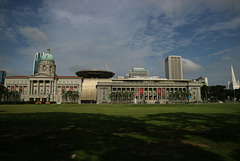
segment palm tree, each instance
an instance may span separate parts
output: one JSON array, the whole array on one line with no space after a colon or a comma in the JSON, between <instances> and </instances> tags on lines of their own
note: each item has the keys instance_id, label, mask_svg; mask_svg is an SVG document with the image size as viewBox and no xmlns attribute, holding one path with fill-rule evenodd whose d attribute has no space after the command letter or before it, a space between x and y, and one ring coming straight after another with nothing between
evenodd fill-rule
<instances>
[{"instance_id":1,"label":"palm tree","mask_svg":"<svg viewBox=\"0 0 240 161\"><path fill-rule=\"evenodd\" d=\"M71 103L78 101L78 100L80 96L79 92L77 91L69 91L71 90L65 92L64 90L62 93L63 102L65 99L65 102L73 102Z\"/></svg>"},{"instance_id":2,"label":"palm tree","mask_svg":"<svg viewBox=\"0 0 240 161\"><path fill-rule=\"evenodd\" d=\"M68 98L67 92L63 91L62 92L62 98L64 103L64 99L66 103Z\"/></svg>"},{"instance_id":3,"label":"palm tree","mask_svg":"<svg viewBox=\"0 0 240 161\"><path fill-rule=\"evenodd\" d=\"M169 96L169 100L172 101L176 98L174 98L175 96L173 92L172 92L170 92Z\"/></svg>"},{"instance_id":4,"label":"palm tree","mask_svg":"<svg viewBox=\"0 0 240 161\"><path fill-rule=\"evenodd\" d=\"M70 91L67 91L67 95L69 99L68 98L68 102L73 102L73 96L72 91L68 90Z\"/></svg>"},{"instance_id":5,"label":"palm tree","mask_svg":"<svg viewBox=\"0 0 240 161\"><path fill-rule=\"evenodd\" d=\"M123 101L126 101L128 98L128 93L129 92L125 91L123 92L122 93Z\"/></svg>"},{"instance_id":6,"label":"palm tree","mask_svg":"<svg viewBox=\"0 0 240 161\"><path fill-rule=\"evenodd\" d=\"M110 95L111 101L112 102L116 101L117 97L117 93L116 92L112 92Z\"/></svg>"},{"instance_id":7,"label":"palm tree","mask_svg":"<svg viewBox=\"0 0 240 161\"><path fill-rule=\"evenodd\" d=\"M7 95L8 91L9 90L5 87L1 85L0 86L0 104L3 99L3 102L7 101L6 100Z\"/></svg>"},{"instance_id":8,"label":"palm tree","mask_svg":"<svg viewBox=\"0 0 240 161\"><path fill-rule=\"evenodd\" d=\"M80 96L78 91L73 91L72 93L72 97L74 102L78 101L79 97Z\"/></svg>"}]
</instances>

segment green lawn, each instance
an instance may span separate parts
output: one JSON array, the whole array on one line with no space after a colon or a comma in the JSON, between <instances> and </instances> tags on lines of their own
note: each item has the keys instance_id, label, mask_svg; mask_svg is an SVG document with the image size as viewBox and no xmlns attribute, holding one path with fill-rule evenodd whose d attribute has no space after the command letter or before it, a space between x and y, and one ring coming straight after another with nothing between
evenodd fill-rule
<instances>
[{"instance_id":1,"label":"green lawn","mask_svg":"<svg viewBox=\"0 0 240 161\"><path fill-rule=\"evenodd\" d=\"M161 160L165 161L172 160L193 161L240 160L240 104L199 104L167 105L71 105L0 105L0 159L3 161L66 161L70 160L89 161L157 161Z\"/></svg>"}]
</instances>

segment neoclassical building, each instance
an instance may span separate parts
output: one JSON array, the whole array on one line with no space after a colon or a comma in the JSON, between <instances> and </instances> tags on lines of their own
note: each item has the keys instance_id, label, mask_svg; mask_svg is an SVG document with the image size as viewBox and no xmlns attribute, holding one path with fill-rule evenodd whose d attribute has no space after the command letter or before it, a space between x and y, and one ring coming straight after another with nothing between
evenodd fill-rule
<instances>
[{"instance_id":1,"label":"neoclassical building","mask_svg":"<svg viewBox=\"0 0 240 161\"><path fill-rule=\"evenodd\" d=\"M85 70L76 72L76 76L56 76L56 66L53 55L50 53L50 49L46 49L48 51L41 56L38 66L38 72L30 76L6 76L4 85L11 91L18 91L21 95L21 100L28 101L40 101L45 102L47 101L60 103L62 102L71 101L63 97L64 93L71 91L79 94L76 100L79 103L110 103L114 101L113 95L121 93L122 94L131 93L131 102L138 103L171 103L178 93L178 100L192 102L201 102L201 83L177 78L175 79L168 79L157 77L148 77L148 71L143 68L133 68L129 74L125 77L121 76L117 78L111 78L115 75L113 72L100 70Z\"/></svg>"},{"instance_id":2,"label":"neoclassical building","mask_svg":"<svg viewBox=\"0 0 240 161\"><path fill-rule=\"evenodd\" d=\"M25 101L44 101L42 102L49 101L62 102L64 101L62 95L63 91L78 91L80 96L81 94L82 77L72 76L57 76L56 73L56 66L53 55L50 53L50 49L47 49L47 51L41 58L41 60L38 67L38 72L33 75L29 76L7 76L5 79L5 87L7 87L10 91L14 91L15 90L21 93L21 99ZM80 103L80 97L78 100Z\"/></svg>"},{"instance_id":3,"label":"neoclassical building","mask_svg":"<svg viewBox=\"0 0 240 161\"><path fill-rule=\"evenodd\" d=\"M110 82L98 82L97 87L97 103L109 103L113 101L113 99L111 96L112 93L124 93L129 92L133 94L132 102L139 103L152 103L150 104L157 103L172 103L174 98L172 97L174 93L185 93L184 100L182 95L179 99L175 101L192 102L201 102L201 88L202 84L201 83L190 81L192 80L166 79L152 78L131 78L127 79L123 78L118 79L114 79Z\"/></svg>"}]
</instances>

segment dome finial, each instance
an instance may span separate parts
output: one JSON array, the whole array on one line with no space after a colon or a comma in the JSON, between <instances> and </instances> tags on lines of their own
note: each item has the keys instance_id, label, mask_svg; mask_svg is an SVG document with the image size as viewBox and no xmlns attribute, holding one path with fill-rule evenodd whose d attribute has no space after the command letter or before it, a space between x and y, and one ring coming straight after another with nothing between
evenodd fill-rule
<instances>
[{"instance_id":1,"label":"dome finial","mask_svg":"<svg viewBox=\"0 0 240 161\"><path fill-rule=\"evenodd\" d=\"M50 48L47 48L47 53L50 53Z\"/></svg>"}]
</instances>

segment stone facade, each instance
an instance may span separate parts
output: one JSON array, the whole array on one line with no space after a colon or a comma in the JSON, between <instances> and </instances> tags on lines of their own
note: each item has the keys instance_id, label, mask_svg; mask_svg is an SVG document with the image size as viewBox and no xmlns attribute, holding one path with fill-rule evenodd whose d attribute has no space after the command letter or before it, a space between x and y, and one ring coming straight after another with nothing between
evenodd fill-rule
<instances>
[{"instance_id":1,"label":"stone facade","mask_svg":"<svg viewBox=\"0 0 240 161\"><path fill-rule=\"evenodd\" d=\"M5 82L5 87L7 87L9 91L13 91L15 90L21 93L21 100L28 101L44 101L42 102L48 101L63 102L62 97L62 91L78 91L81 95L81 80L83 80L79 77L73 76L60 76L48 77L38 76L32 75L34 76L10 76L6 77ZM78 100L80 101L80 97Z\"/></svg>"},{"instance_id":2,"label":"stone facade","mask_svg":"<svg viewBox=\"0 0 240 161\"><path fill-rule=\"evenodd\" d=\"M48 101L63 102L62 95L63 91L77 91L81 96L81 91L82 79L81 77L73 76L57 76L56 73L56 67L53 56L50 54L50 50L49 48L47 52L44 56L45 56L43 60L42 58L41 60L38 67L38 72L33 75L29 76L9 76L5 78L5 82L4 86L8 88L8 90L13 91L15 90L21 93L21 100L28 101L44 101L42 102ZM79 103L80 102L80 98L78 98Z\"/></svg>"},{"instance_id":3,"label":"stone facade","mask_svg":"<svg viewBox=\"0 0 240 161\"><path fill-rule=\"evenodd\" d=\"M200 102L201 100L201 93L200 88L202 84L190 81L191 80L177 80L145 79L126 79L120 80L116 79L115 81L113 78L112 82L99 82L97 85L97 103L108 103L112 102L111 93L114 92L125 92L125 91L133 93L133 97L132 102L139 103L167 103L172 102L171 98L170 97L171 93L180 92L185 92L189 93L188 97L184 100L181 101L190 102Z\"/></svg>"}]
</instances>

